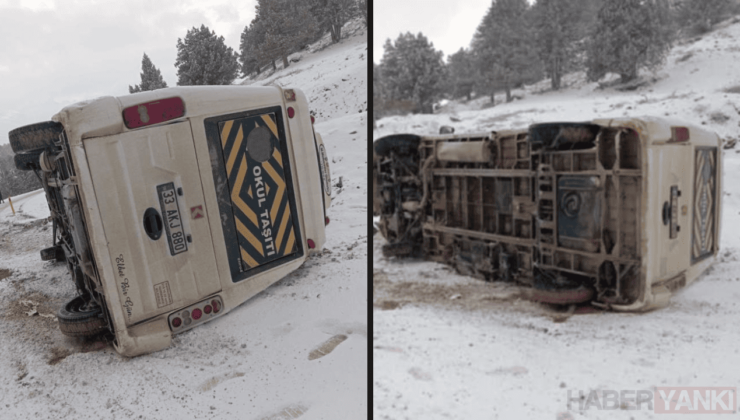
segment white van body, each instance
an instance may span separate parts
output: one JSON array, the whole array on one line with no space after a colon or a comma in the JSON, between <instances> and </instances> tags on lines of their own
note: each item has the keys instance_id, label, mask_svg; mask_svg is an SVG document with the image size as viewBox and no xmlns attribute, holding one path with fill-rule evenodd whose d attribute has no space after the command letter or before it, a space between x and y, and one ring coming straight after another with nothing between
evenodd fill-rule
<instances>
[{"instance_id":1,"label":"white van body","mask_svg":"<svg viewBox=\"0 0 740 420\"><path fill-rule=\"evenodd\" d=\"M311 254L320 252L325 241L326 212L331 203L328 161L321 137L315 132L306 97L300 90L276 87L206 86L169 88L118 97L104 97L65 107L51 119L64 127L58 155L50 159L48 150L41 156L51 208L54 191L65 199L64 212L69 221L75 249L67 248L67 261L78 260L90 292L102 307L110 331L115 334L114 347L122 355L133 356L168 348L174 335L226 313L301 266ZM181 114L153 115L161 104L179 103ZM70 173L67 179L52 171L50 161L65 161Z\"/></svg>"},{"instance_id":2,"label":"white van body","mask_svg":"<svg viewBox=\"0 0 740 420\"><path fill-rule=\"evenodd\" d=\"M374 141L374 212L380 216L379 229L388 241L382 249L388 257L420 256L454 266L459 272L488 280L512 281L526 287L530 299L555 304L589 304L620 311L643 311L664 306L674 292L696 280L715 260L719 250L722 197L722 146L717 134L681 121L648 117L537 124L523 130L425 136L397 133Z\"/></svg>"}]
</instances>

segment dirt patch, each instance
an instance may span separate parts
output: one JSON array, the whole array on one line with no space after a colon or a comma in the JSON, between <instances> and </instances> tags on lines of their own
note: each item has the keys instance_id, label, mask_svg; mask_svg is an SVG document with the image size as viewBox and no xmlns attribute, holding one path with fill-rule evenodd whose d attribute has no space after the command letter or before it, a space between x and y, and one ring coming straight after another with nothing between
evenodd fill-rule
<instances>
[{"instance_id":1,"label":"dirt patch","mask_svg":"<svg viewBox=\"0 0 740 420\"><path fill-rule=\"evenodd\" d=\"M438 283L431 281L416 281L398 282L390 281L385 273L378 271L373 274L373 307L383 310L394 310L408 304L427 304L440 305L460 309L483 309L490 308L493 303L512 303L520 300L525 294L520 287L508 283L471 280L471 283L457 284ZM419 277L425 277L421 272Z\"/></svg>"},{"instance_id":2,"label":"dirt patch","mask_svg":"<svg viewBox=\"0 0 740 420\"><path fill-rule=\"evenodd\" d=\"M17 381L21 381L26 377L28 376L28 371L27 366L25 363L18 361L17 360L14 364L15 369L18 371L16 378Z\"/></svg>"},{"instance_id":3,"label":"dirt patch","mask_svg":"<svg viewBox=\"0 0 740 420\"><path fill-rule=\"evenodd\" d=\"M392 300L381 300L377 306L378 306L383 310L392 310L397 309L402 306L402 302L400 302Z\"/></svg>"},{"instance_id":4,"label":"dirt patch","mask_svg":"<svg viewBox=\"0 0 740 420\"><path fill-rule=\"evenodd\" d=\"M23 295L9 304L3 316L4 318L12 320L31 321L36 326L52 327L56 329L57 322L56 320L57 302L45 294L38 292L31 292Z\"/></svg>"},{"instance_id":5,"label":"dirt patch","mask_svg":"<svg viewBox=\"0 0 740 420\"><path fill-rule=\"evenodd\" d=\"M302 404L292 404L283 408L279 411L266 416L260 418L260 420L289 420L298 418L305 414L308 410L308 407Z\"/></svg>"},{"instance_id":6,"label":"dirt patch","mask_svg":"<svg viewBox=\"0 0 740 420\"><path fill-rule=\"evenodd\" d=\"M688 52L681 57L677 59L676 58L676 63L683 62L687 61L688 60L693 57L693 52Z\"/></svg>"},{"instance_id":7,"label":"dirt patch","mask_svg":"<svg viewBox=\"0 0 740 420\"><path fill-rule=\"evenodd\" d=\"M0 269L0 280L4 280L4 279L9 277L12 275L12 271L8 269Z\"/></svg>"},{"instance_id":8,"label":"dirt patch","mask_svg":"<svg viewBox=\"0 0 740 420\"><path fill-rule=\"evenodd\" d=\"M487 311L499 309L505 311L535 313L548 317L555 323L565 322L574 315L599 313L604 312L586 303L578 305L559 305L538 303L529 300L531 289L504 282L489 282L471 279L470 283L456 284L443 283L444 279L435 273L419 272L419 278L440 279L440 284L433 281L391 281L384 271L380 270L373 273L373 307L380 310L396 310L408 305L432 305L457 310L474 311L478 310Z\"/></svg>"},{"instance_id":9,"label":"dirt patch","mask_svg":"<svg viewBox=\"0 0 740 420\"><path fill-rule=\"evenodd\" d=\"M47 361L48 365L55 365L73 353L69 350L64 348L55 347L51 349L49 357Z\"/></svg>"},{"instance_id":10,"label":"dirt patch","mask_svg":"<svg viewBox=\"0 0 740 420\"><path fill-rule=\"evenodd\" d=\"M719 124L723 124L728 121L731 118L721 112L717 111L712 113L711 113L709 117L712 122L715 123Z\"/></svg>"},{"instance_id":11,"label":"dirt patch","mask_svg":"<svg viewBox=\"0 0 740 420\"><path fill-rule=\"evenodd\" d=\"M37 353L46 359L48 364L55 365L71 354L100 351L111 347L112 337L108 335L102 335L85 339L74 339L64 336L59 330L56 315L58 308L63 302L39 292L25 293L19 298L9 302L0 318L2 323L18 325L14 329L19 332L14 336L18 340L29 345L35 349L40 349Z\"/></svg>"},{"instance_id":12,"label":"dirt patch","mask_svg":"<svg viewBox=\"0 0 740 420\"><path fill-rule=\"evenodd\" d=\"M330 353L340 344L347 339L347 335L340 334L332 337L327 340L320 345L316 348L312 350L309 354L308 360L314 360L325 356Z\"/></svg>"}]
</instances>

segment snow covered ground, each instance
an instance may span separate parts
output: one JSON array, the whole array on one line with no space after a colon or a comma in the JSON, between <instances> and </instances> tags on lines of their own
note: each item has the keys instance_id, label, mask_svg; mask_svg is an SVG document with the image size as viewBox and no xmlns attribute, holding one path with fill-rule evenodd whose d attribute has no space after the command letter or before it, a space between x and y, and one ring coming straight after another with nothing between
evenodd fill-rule
<instances>
[{"instance_id":1,"label":"snow covered ground","mask_svg":"<svg viewBox=\"0 0 740 420\"><path fill-rule=\"evenodd\" d=\"M673 298L669 307L645 314L599 313L563 318L539 305L518 299L516 290L501 284L490 284L457 275L445 266L429 262L388 260L381 256L382 237L376 235L373 242L373 367L374 417L380 419L459 418L474 419L599 419L688 418L684 416L654 414L644 403L641 410L631 410L628 403L611 409L604 399L612 391L632 391L625 396L635 399L636 391L669 386L740 386L740 331L736 326L740 311L740 183L733 181L740 172L740 149L724 150L724 205L720 259L703 277ZM485 99L466 104L449 103L444 114L391 117L380 120L374 138L393 133L437 134L440 125L454 125L457 133L527 127L531 123L554 121L581 121L596 117L656 115L674 118L713 129L725 140L740 138L740 73L736 72L740 56L740 23L727 22L715 32L674 47L665 67L655 75L655 83L629 93L597 88L597 83L586 83L583 74L568 75L569 88L559 92L546 92L547 82L514 93L524 99L477 111ZM594 391L601 408L582 409L576 400L580 392L587 396Z\"/></svg>"},{"instance_id":2,"label":"snow covered ground","mask_svg":"<svg viewBox=\"0 0 740 420\"><path fill-rule=\"evenodd\" d=\"M315 130L323 135L331 165L333 186L342 178L342 187L333 189L334 201L330 211L324 255L312 258L297 271L223 317L176 336L170 349L136 358L122 358L106 342L81 342L64 337L58 330L53 316L60 305L74 295L73 283L62 265L39 260L39 249L50 246L53 234L43 191L12 198L17 214L13 216L7 201L0 205L0 378L0 418L69 419L349 419L364 418L368 410L367 337L367 150L366 73L356 69L367 69L366 34L360 30L350 38L303 58L301 64L288 68L288 72L300 71L301 79L274 74L288 85L303 88L312 100L312 108L318 116ZM316 99L329 82L334 98ZM354 83L341 84L340 62ZM337 343L337 336L347 337L328 353L326 342ZM347 104L347 112L337 110L338 96Z\"/></svg>"}]
</instances>

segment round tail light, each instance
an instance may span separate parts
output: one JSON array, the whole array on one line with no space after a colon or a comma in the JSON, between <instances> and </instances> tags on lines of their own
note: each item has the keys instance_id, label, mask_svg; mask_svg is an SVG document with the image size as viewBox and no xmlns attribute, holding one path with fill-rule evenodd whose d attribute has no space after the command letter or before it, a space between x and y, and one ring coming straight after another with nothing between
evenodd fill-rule
<instances>
[{"instance_id":1,"label":"round tail light","mask_svg":"<svg viewBox=\"0 0 740 420\"><path fill-rule=\"evenodd\" d=\"M177 317L176 317L172 319L172 325L174 328L178 328L182 325L182 321L181 318Z\"/></svg>"},{"instance_id":2,"label":"round tail light","mask_svg":"<svg viewBox=\"0 0 740 420\"><path fill-rule=\"evenodd\" d=\"M288 106L287 111L289 118L293 118L295 114L295 110L291 107L289 107Z\"/></svg>"},{"instance_id":3,"label":"round tail light","mask_svg":"<svg viewBox=\"0 0 740 420\"><path fill-rule=\"evenodd\" d=\"M325 225L328 225L330 223L330 219L331 218L327 217L325 219Z\"/></svg>"},{"instance_id":4,"label":"round tail light","mask_svg":"<svg viewBox=\"0 0 740 420\"><path fill-rule=\"evenodd\" d=\"M207 305L204 307L204 311L206 314L210 314L211 313L213 308L212 307L211 305Z\"/></svg>"},{"instance_id":5,"label":"round tail light","mask_svg":"<svg viewBox=\"0 0 740 420\"><path fill-rule=\"evenodd\" d=\"M197 320L201 318L202 317L202 313L201 309L197 308L192 310L192 318L195 320Z\"/></svg>"},{"instance_id":6,"label":"round tail light","mask_svg":"<svg viewBox=\"0 0 740 420\"><path fill-rule=\"evenodd\" d=\"M314 249L315 247L315 243L312 239L308 239L307 242L308 246L310 249Z\"/></svg>"},{"instance_id":7,"label":"round tail light","mask_svg":"<svg viewBox=\"0 0 740 420\"><path fill-rule=\"evenodd\" d=\"M213 300L211 303L213 307L213 312L216 313L220 312L221 309L220 302L216 300Z\"/></svg>"}]
</instances>

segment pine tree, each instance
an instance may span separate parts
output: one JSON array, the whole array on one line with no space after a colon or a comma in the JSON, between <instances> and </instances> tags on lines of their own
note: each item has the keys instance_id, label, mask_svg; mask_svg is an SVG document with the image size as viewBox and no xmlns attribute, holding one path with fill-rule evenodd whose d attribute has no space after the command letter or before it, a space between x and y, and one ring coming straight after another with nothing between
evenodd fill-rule
<instances>
[{"instance_id":1,"label":"pine tree","mask_svg":"<svg viewBox=\"0 0 740 420\"><path fill-rule=\"evenodd\" d=\"M472 42L472 49L477 61L479 70L484 79L486 87L490 91L492 100L494 90L499 87L505 89L508 102L512 100L511 89L519 85L529 78L536 67L536 58L533 52L531 34L527 20L528 0L494 0L486 15L477 29Z\"/></svg>"},{"instance_id":2,"label":"pine tree","mask_svg":"<svg viewBox=\"0 0 740 420\"><path fill-rule=\"evenodd\" d=\"M537 29L535 36L536 49L547 75L551 80L551 86L554 91L560 89L562 77L569 65L576 58L575 43L579 38L582 21L578 15L580 10L572 0L538 0L532 9L534 22Z\"/></svg>"},{"instance_id":3,"label":"pine tree","mask_svg":"<svg viewBox=\"0 0 740 420\"><path fill-rule=\"evenodd\" d=\"M363 21L365 25L365 27L368 27L368 21L367 17L368 7L367 0L359 0L358 8L363 19Z\"/></svg>"},{"instance_id":4,"label":"pine tree","mask_svg":"<svg viewBox=\"0 0 740 420\"><path fill-rule=\"evenodd\" d=\"M622 84L637 79L639 68L655 69L661 65L670 49L673 35L670 25L667 5L662 0L605 0L598 14L596 27L591 34L587 57L587 75L590 81L597 81L610 72L620 74Z\"/></svg>"},{"instance_id":5,"label":"pine tree","mask_svg":"<svg viewBox=\"0 0 740 420\"><path fill-rule=\"evenodd\" d=\"M9 196L11 197L41 188L42 186L39 178L34 171L25 171L17 169L14 163L14 153L10 145L6 143L0 146L0 194L6 203Z\"/></svg>"},{"instance_id":6,"label":"pine tree","mask_svg":"<svg viewBox=\"0 0 740 420\"><path fill-rule=\"evenodd\" d=\"M167 88L167 85L163 78L159 69L155 67L145 52L142 61L142 72L140 73L141 81L141 85L129 86L129 93L135 93L163 88Z\"/></svg>"},{"instance_id":7,"label":"pine tree","mask_svg":"<svg viewBox=\"0 0 740 420\"><path fill-rule=\"evenodd\" d=\"M310 0L311 5L310 8L312 14L316 19L321 29L329 32L333 43L338 43L341 39L341 32L343 25L356 16L360 12L359 8L363 5L358 6L357 0Z\"/></svg>"},{"instance_id":8,"label":"pine tree","mask_svg":"<svg viewBox=\"0 0 740 420\"><path fill-rule=\"evenodd\" d=\"M472 94L476 79L476 73L472 55L469 50L461 49L448 57L447 70L449 77L449 90L453 98L457 98L465 96L467 100L471 100Z\"/></svg>"},{"instance_id":9,"label":"pine tree","mask_svg":"<svg viewBox=\"0 0 740 420\"><path fill-rule=\"evenodd\" d=\"M259 46L264 40L264 30L261 20L253 19L250 25L245 27L241 35L240 50L239 59L241 63L241 71L243 77L256 72L258 74L262 71L258 57Z\"/></svg>"},{"instance_id":10,"label":"pine tree","mask_svg":"<svg viewBox=\"0 0 740 420\"><path fill-rule=\"evenodd\" d=\"M421 32L416 36L408 33L399 35L394 45L390 40L386 41L384 54L381 63L384 81L384 86L388 89L391 99L398 100L407 99L416 102L418 111L431 114L434 101L441 97L443 84L446 74L441 51L437 51Z\"/></svg>"},{"instance_id":11,"label":"pine tree","mask_svg":"<svg viewBox=\"0 0 740 420\"><path fill-rule=\"evenodd\" d=\"M178 39L177 45L178 53L175 65L177 69L178 80L177 84L181 86L192 85L230 85L237 76L239 68L236 54L231 47L227 47L222 36L218 36L204 25L198 29L194 27L186 33L184 40Z\"/></svg>"},{"instance_id":12,"label":"pine tree","mask_svg":"<svg viewBox=\"0 0 740 420\"><path fill-rule=\"evenodd\" d=\"M258 0L257 8L257 19L262 21L265 31L264 41L259 45L257 55L260 62L265 63L278 59L282 59L284 68L290 66L287 57L293 52L299 50L315 39L319 29L319 25L309 9L309 4L301 1L285 0Z\"/></svg>"},{"instance_id":13,"label":"pine tree","mask_svg":"<svg viewBox=\"0 0 740 420\"><path fill-rule=\"evenodd\" d=\"M689 33L698 34L706 33L711 29L713 25L724 19L731 10L733 4L732 0L685 0L678 4L677 19L681 27Z\"/></svg>"},{"instance_id":14,"label":"pine tree","mask_svg":"<svg viewBox=\"0 0 740 420\"><path fill-rule=\"evenodd\" d=\"M386 98L385 93L383 87L383 82L382 78L381 67L374 63L373 64L373 126L375 127L377 118L379 118L382 111L384 107L384 102Z\"/></svg>"}]
</instances>

